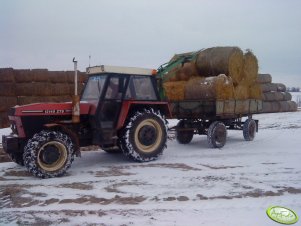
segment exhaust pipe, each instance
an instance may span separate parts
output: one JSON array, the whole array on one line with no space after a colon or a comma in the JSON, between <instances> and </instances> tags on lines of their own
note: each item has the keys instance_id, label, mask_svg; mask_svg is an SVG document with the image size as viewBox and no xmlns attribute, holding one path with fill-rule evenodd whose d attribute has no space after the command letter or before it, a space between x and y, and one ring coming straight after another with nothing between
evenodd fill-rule
<instances>
[{"instance_id":1,"label":"exhaust pipe","mask_svg":"<svg viewBox=\"0 0 301 226\"><path fill-rule=\"evenodd\" d=\"M79 123L80 121L80 98L78 94L78 83L77 66L77 62L74 57L73 59L75 75L74 82L75 87L74 94L72 98L72 123Z\"/></svg>"}]
</instances>

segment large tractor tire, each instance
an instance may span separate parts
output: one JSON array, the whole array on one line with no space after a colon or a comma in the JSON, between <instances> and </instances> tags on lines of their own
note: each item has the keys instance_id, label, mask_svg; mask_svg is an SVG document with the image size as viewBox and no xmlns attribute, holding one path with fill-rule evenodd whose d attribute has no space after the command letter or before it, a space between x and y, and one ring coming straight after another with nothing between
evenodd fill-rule
<instances>
[{"instance_id":1,"label":"large tractor tire","mask_svg":"<svg viewBox=\"0 0 301 226\"><path fill-rule=\"evenodd\" d=\"M24 163L30 173L31 173L35 176L42 178L47 178L58 177L64 175L71 165L74 159L75 149L74 144L71 139L67 134L57 131L49 131L43 130L32 137L28 142L24 149L23 160L24 158Z\"/></svg>"},{"instance_id":2,"label":"large tractor tire","mask_svg":"<svg viewBox=\"0 0 301 226\"><path fill-rule=\"evenodd\" d=\"M141 162L145 162L150 161L157 159L159 155L163 153L164 148L166 148L167 136L167 130L166 121L159 111L156 111L152 109L143 109L145 110L138 111L130 117L121 133L120 141L120 145L124 155L135 161Z\"/></svg>"},{"instance_id":3,"label":"large tractor tire","mask_svg":"<svg viewBox=\"0 0 301 226\"><path fill-rule=\"evenodd\" d=\"M181 144L186 144L190 143L193 138L194 132L193 130L184 130L182 129L188 128L186 123L185 120L180 120L177 125L176 136L176 140Z\"/></svg>"},{"instance_id":4,"label":"large tractor tire","mask_svg":"<svg viewBox=\"0 0 301 226\"><path fill-rule=\"evenodd\" d=\"M219 121L212 122L208 129L207 138L208 143L211 148L221 148L225 145L227 136L227 130L225 124Z\"/></svg>"},{"instance_id":5,"label":"large tractor tire","mask_svg":"<svg viewBox=\"0 0 301 226\"><path fill-rule=\"evenodd\" d=\"M248 119L244 122L243 129L243 134L244 138L246 141L250 141L254 140L256 133L257 125L256 127L256 122L252 119Z\"/></svg>"},{"instance_id":6,"label":"large tractor tire","mask_svg":"<svg viewBox=\"0 0 301 226\"><path fill-rule=\"evenodd\" d=\"M21 166L24 166L23 153L9 153L9 156L12 161Z\"/></svg>"}]
</instances>

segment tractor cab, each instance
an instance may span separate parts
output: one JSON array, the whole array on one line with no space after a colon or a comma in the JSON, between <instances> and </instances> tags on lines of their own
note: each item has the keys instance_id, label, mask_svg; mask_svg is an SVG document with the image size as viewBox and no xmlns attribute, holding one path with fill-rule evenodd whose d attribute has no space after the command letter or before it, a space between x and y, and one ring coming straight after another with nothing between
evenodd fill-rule
<instances>
[{"instance_id":1,"label":"tractor cab","mask_svg":"<svg viewBox=\"0 0 301 226\"><path fill-rule=\"evenodd\" d=\"M87 73L89 77L81 97L81 102L87 102L91 104L91 123L93 134L93 144L100 145L103 149L108 150L116 147L118 138L118 133L130 112L134 110L133 108L141 108L149 104L149 102L159 101L160 99L156 84L155 76L153 76L153 70L148 69L124 67L108 66L87 67ZM142 106L144 101L146 103Z\"/></svg>"}]
</instances>

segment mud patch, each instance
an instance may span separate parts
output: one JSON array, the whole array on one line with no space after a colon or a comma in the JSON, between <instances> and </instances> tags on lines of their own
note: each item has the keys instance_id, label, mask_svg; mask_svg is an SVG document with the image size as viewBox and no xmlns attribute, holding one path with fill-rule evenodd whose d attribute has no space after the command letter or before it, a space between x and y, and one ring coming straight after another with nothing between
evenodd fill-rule
<instances>
[{"instance_id":1,"label":"mud patch","mask_svg":"<svg viewBox=\"0 0 301 226\"><path fill-rule=\"evenodd\" d=\"M197 164L211 169L217 170L224 169L230 169L239 168L243 168L243 166L212 166L204 164Z\"/></svg>"},{"instance_id":2,"label":"mud patch","mask_svg":"<svg viewBox=\"0 0 301 226\"><path fill-rule=\"evenodd\" d=\"M135 182L123 182L114 184L110 186L104 188L107 192L120 193L126 193L121 191L118 189L123 186L133 186L146 185L146 183L138 182L139 181Z\"/></svg>"},{"instance_id":3,"label":"mud patch","mask_svg":"<svg viewBox=\"0 0 301 226\"><path fill-rule=\"evenodd\" d=\"M123 204L134 205L138 204L146 200L146 198L142 196L130 197L123 197L116 195L115 197L110 199L104 198L100 198L93 196L84 196L79 198L73 199L64 199L59 202L59 204L68 204L72 203L81 204L87 203L85 204L94 204L107 205L113 203Z\"/></svg>"},{"instance_id":4,"label":"mud patch","mask_svg":"<svg viewBox=\"0 0 301 226\"><path fill-rule=\"evenodd\" d=\"M11 171L5 171L4 175L2 176L9 176L24 177L32 177L32 173L31 175L28 171L21 170L23 171L9 170Z\"/></svg>"},{"instance_id":5,"label":"mud patch","mask_svg":"<svg viewBox=\"0 0 301 226\"><path fill-rule=\"evenodd\" d=\"M85 190L92 190L93 188L93 186L89 184L82 183L78 183L74 182L76 183L64 184L63 184L57 187L68 188L74 189Z\"/></svg>"},{"instance_id":6,"label":"mud patch","mask_svg":"<svg viewBox=\"0 0 301 226\"><path fill-rule=\"evenodd\" d=\"M190 166L182 163L153 163L151 164L140 165L138 166L142 168L153 167L166 168L177 169L183 171L201 171L201 169L193 167Z\"/></svg>"},{"instance_id":7,"label":"mud patch","mask_svg":"<svg viewBox=\"0 0 301 226\"><path fill-rule=\"evenodd\" d=\"M125 172L120 169L122 168L113 167L111 168L109 169L111 170L103 171L95 171L97 172L89 171L89 173L90 173L94 175L96 176L94 177L104 177L121 176L127 176L134 175L133 173Z\"/></svg>"}]
</instances>

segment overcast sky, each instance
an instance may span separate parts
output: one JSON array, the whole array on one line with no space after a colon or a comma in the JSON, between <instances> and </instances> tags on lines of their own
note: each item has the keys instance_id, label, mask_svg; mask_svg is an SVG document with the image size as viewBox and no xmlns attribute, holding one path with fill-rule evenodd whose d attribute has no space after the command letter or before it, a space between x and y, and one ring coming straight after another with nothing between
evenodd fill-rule
<instances>
[{"instance_id":1,"label":"overcast sky","mask_svg":"<svg viewBox=\"0 0 301 226\"><path fill-rule=\"evenodd\" d=\"M271 73L275 82L282 82L289 86L301 86L301 0L295 0L130 0L31 0L0 0L0 67L29 68L47 68L51 70L69 70L73 69L72 57L77 57L79 69L83 71L89 64L89 55L91 55L91 65L107 64L111 65L132 66L156 68L170 59L174 53L178 53L197 50L214 46L239 46L244 50L250 48L258 58L260 67L260 72Z\"/></svg>"}]
</instances>

